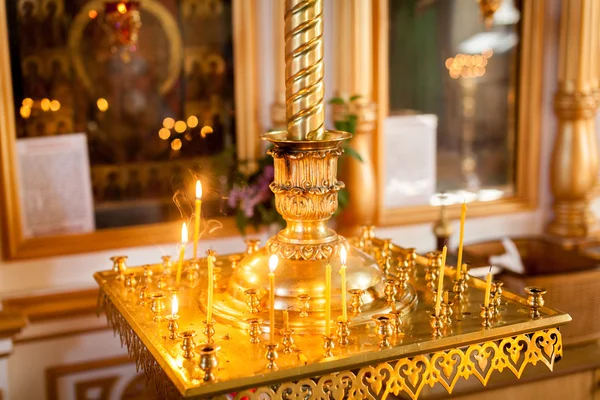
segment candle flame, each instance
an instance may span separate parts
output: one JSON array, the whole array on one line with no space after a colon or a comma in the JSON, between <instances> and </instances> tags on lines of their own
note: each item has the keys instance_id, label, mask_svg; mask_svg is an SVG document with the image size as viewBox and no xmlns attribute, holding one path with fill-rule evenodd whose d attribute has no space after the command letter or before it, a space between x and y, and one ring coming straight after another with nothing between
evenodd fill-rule
<instances>
[{"instance_id":1,"label":"candle flame","mask_svg":"<svg viewBox=\"0 0 600 400\"><path fill-rule=\"evenodd\" d=\"M277 255L274 254L270 256L269 261L269 269L271 273L275 273L274 272L277 267L278 263L278 259Z\"/></svg>"},{"instance_id":2,"label":"candle flame","mask_svg":"<svg viewBox=\"0 0 600 400\"><path fill-rule=\"evenodd\" d=\"M172 314L173 316L177 315L178 311L178 299L176 294L174 294L172 298Z\"/></svg>"},{"instance_id":3,"label":"candle flame","mask_svg":"<svg viewBox=\"0 0 600 400\"><path fill-rule=\"evenodd\" d=\"M340 250L340 257L342 266L344 266L346 265L347 255L347 251L345 246L342 246Z\"/></svg>"},{"instance_id":4,"label":"candle flame","mask_svg":"<svg viewBox=\"0 0 600 400\"><path fill-rule=\"evenodd\" d=\"M196 183L196 187L195 192L196 198L197 200L201 200L202 196L202 185L199 179L198 181L197 179Z\"/></svg>"},{"instance_id":5,"label":"candle flame","mask_svg":"<svg viewBox=\"0 0 600 400\"><path fill-rule=\"evenodd\" d=\"M188 237L188 232L186 223L185 222L182 224L181 239L181 243L185 245L187 243Z\"/></svg>"}]
</instances>

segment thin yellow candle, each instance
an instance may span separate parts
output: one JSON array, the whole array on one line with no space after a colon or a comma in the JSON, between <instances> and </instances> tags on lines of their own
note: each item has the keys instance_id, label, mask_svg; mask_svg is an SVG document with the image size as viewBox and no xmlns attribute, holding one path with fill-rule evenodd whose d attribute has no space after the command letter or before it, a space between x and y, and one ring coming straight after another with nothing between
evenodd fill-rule
<instances>
[{"instance_id":1,"label":"thin yellow candle","mask_svg":"<svg viewBox=\"0 0 600 400\"><path fill-rule=\"evenodd\" d=\"M488 273L487 272L486 284L486 288L484 302L485 307L489 307L491 288L492 279L491 266L490 269Z\"/></svg>"},{"instance_id":2,"label":"thin yellow candle","mask_svg":"<svg viewBox=\"0 0 600 400\"><path fill-rule=\"evenodd\" d=\"M171 309L172 311L172 316L174 317L177 315L178 311L178 299L176 294L173 294L172 299Z\"/></svg>"},{"instance_id":3,"label":"thin yellow candle","mask_svg":"<svg viewBox=\"0 0 600 400\"><path fill-rule=\"evenodd\" d=\"M195 219L194 234L193 255L194 259L197 259L197 253L199 237L200 224L202 196L202 186L200 180L196 180L195 197Z\"/></svg>"},{"instance_id":4,"label":"thin yellow candle","mask_svg":"<svg viewBox=\"0 0 600 400\"><path fill-rule=\"evenodd\" d=\"M185 253L185 249L187 242L188 236L188 232L186 223L185 222L182 224L181 243L180 254L177 272L176 279L176 285L179 286L180 282L182 269Z\"/></svg>"},{"instance_id":5,"label":"thin yellow candle","mask_svg":"<svg viewBox=\"0 0 600 400\"><path fill-rule=\"evenodd\" d=\"M447 251L447 246L443 246L442 261L440 267L438 282L438 286L436 299L435 312L435 316L439 316L440 313L441 301L443 294L443 284L445 267Z\"/></svg>"},{"instance_id":6,"label":"thin yellow candle","mask_svg":"<svg viewBox=\"0 0 600 400\"><path fill-rule=\"evenodd\" d=\"M347 265L346 267L347 253L346 249L343 245L340 251L341 267L340 271L341 277L342 313L342 319L345 323L348 320L347 315L347 301L346 294L347 296L346 281L346 271Z\"/></svg>"},{"instance_id":7,"label":"thin yellow candle","mask_svg":"<svg viewBox=\"0 0 600 400\"><path fill-rule=\"evenodd\" d=\"M207 311L207 322L209 325L212 321L213 306L214 284L214 264L215 258L213 250L208 250L207 262L208 264L208 288Z\"/></svg>"},{"instance_id":8,"label":"thin yellow candle","mask_svg":"<svg viewBox=\"0 0 600 400\"><path fill-rule=\"evenodd\" d=\"M461 278L462 255L463 253L464 229L466 214L467 207L466 206L466 200L462 205L461 215L460 222L460 226L459 243L457 260L456 267L456 280L460 280Z\"/></svg>"},{"instance_id":9,"label":"thin yellow candle","mask_svg":"<svg viewBox=\"0 0 600 400\"><path fill-rule=\"evenodd\" d=\"M274 254L270 256L269 261L269 306L270 312L269 316L270 320L270 343L275 344L274 312L275 308L275 294L274 273L276 268L278 264L278 256Z\"/></svg>"},{"instance_id":10,"label":"thin yellow candle","mask_svg":"<svg viewBox=\"0 0 600 400\"><path fill-rule=\"evenodd\" d=\"M289 330L289 314L288 310L283 310L284 329L285 331Z\"/></svg>"},{"instance_id":11,"label":"thin yellow candle","mask_svg":"<svg viewBox=\"0 0 600 400\"><path fill-rule=\"evenodd\" d=\"M326 275L325 298L326 302L325 309L326 326L325 333L328 338L331 334L331 265L328 263L326 266Z\"/></svg>"}]
</instances>

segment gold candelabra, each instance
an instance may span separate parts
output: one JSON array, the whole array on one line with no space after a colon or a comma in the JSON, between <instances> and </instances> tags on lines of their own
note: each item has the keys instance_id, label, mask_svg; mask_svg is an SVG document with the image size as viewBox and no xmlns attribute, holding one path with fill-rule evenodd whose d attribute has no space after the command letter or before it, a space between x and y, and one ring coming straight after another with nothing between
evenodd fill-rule
<instances>
[{"instance_id":1,"label":"gold candelabra","mask_svg":"<svg viewBox=\"0 0 600 400\"><path fill-rule=\"evenodd\" d=\"M323 0L286 0L286 80L287 130L262 135L274 146L268 153L274 158L275 174L271 188L277 209L287 224L260 249L257 241L248 241L245 254L217 256L212 250L206 259L183 261L183 252L176 272L162 264L126 269L124 257L114 258L114 269L94 274L100 288L99 305L130 353L156 387L161 398L206 398L236 392L235 399L252 399L309 398L376 398L382 393L405 394L416 400L425 384L441 383L450 393L460 377L476 376L484 385L494 370L509 369L519 378L526 364L540 362L552 368L556 358L562 356L562 341L557 327L570 321L570 316L544 306L543 290L530 288L528 300L502 290L496 282L491 306L485 282L474 280L468 287L458 282L462 295L443 303L442 311L431 314L433 289L437 287L438 296L458 285L446 278L445 253L433 252L423 256L375 236L373 227L364 227L360 237L345 239L327 225L338 204L338 193L344 184L337 180L337 164L342 142L350 138L349 133L324 130L323 102ZM194 265L207 265L207 273L199 273L193 283L177 279L182 269ZM486 301L481 320L462 316L479 314L475 301ZM528 355L515 364L512 352L506 354L507 347ZM497 324L496 304L502 304L502 324ZM163 316L170 295L172 316ZM489 369L484 371L473 360L484 360ZM451 327L460 324L456 334ZM175 283L178 290L167 289Z\"/></svg>"}]
</instances>

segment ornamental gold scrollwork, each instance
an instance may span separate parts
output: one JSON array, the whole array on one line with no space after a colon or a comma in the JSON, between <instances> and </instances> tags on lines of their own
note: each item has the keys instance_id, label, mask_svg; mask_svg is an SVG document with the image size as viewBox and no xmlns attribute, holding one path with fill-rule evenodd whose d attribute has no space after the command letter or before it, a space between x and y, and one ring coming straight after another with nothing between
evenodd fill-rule
<instances>
[{"instance_id":1,"label":"ornamental gold scrollwork","mask_svg":"<svg viewBox=\"0 0 600 400\"><path fill-rule=\"evenodd\" d=\"M279 241L275 236L267 241L266 246L269 254L276 254L280 258L296 260L328 260L339 255L341 247L348 247L348 244L344 237L339 236L335 242L309 245L311 244L290 244Z\"/></svg>"},{"instance_id":2,"label":"ornamental gold scrollwork","mask_svg":"<svg viewBox=\"0 0 600 400\"><path fill-rule=\"evenodd\" d=\"M343 371L325 375L319 378L306 379L296 382L261 388L255 391L246 391L238 393L235 399L239 400L245 397L251 400L266 399L345 399L380 399L392 394L397 396L403 393L416 400L425 386L433 387L436 383L440 384L451 394L459 379L474 376L485 386L495 371L501 372L507 368L519 379L528 364L536 365L540 361L552 371L555 359L562 357L562 340L558 327L552 329L519 335L501 340L476 344L460 349L454 349L381 363L375 366L367 366L356 371Z\"/></svg>"},{"instance_id":3,"label":"ornamental gold scrollwork","mask_svg":"<svg viewBox=\"0 0 600 400\"><path fill-rule=\"evenodd\" d=\"M321 150L301 151L291 151L284 149L271 148L266 152L274 158L285 158L293 160L298 160L310 157L310 158L321 159L330 156L338 157L343 154L343 150L340 148L325 149Z\"/></svg>"}]
</instances>

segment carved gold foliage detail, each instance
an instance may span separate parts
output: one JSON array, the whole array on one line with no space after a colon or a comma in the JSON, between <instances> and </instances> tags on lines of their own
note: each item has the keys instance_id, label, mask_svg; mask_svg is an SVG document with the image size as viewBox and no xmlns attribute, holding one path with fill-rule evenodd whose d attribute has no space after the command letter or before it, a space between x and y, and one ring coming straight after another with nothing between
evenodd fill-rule
<instances>
[{"instance_id":1,"label":"carved gold foliage detail","mask_svg":"<svg viewBox=\"0 0 600 400\"><path fill-rule=\"evenodd\" d=\"M562 357L562 340L558 327L547 330L524 334L502 340L472 345L466 348L446 350L427 355L421 355L364 367L357 371L342 371L318 377L240 392L236 395L235 400L246 398L251 400L266 399L274 400L279 399L374 399L385 398L391 394L398 396L403 393L416 400L425 386L433 387L438 382L451 394L459 379L474 376L485 386L493 372L508 369L519 379L528 364L536 365L540 361L552 371L555 359Z\"/></svg>"},{"instance_id":2,"label":"carved gold foliage detail","mask_svg":"<svg viewBox=\"0 0 600 400\"><path fill-rule=\"evenodd\" d=\"M347 248L348 244L344 237L338 236L338 240L332 243L310 244L290 244L279 241L276 236L269 239L266 244L269 254L276 254L281 258L297 260L327 260L339 255L339 251L342 246Z\"/></svg>"}]
</instances>

